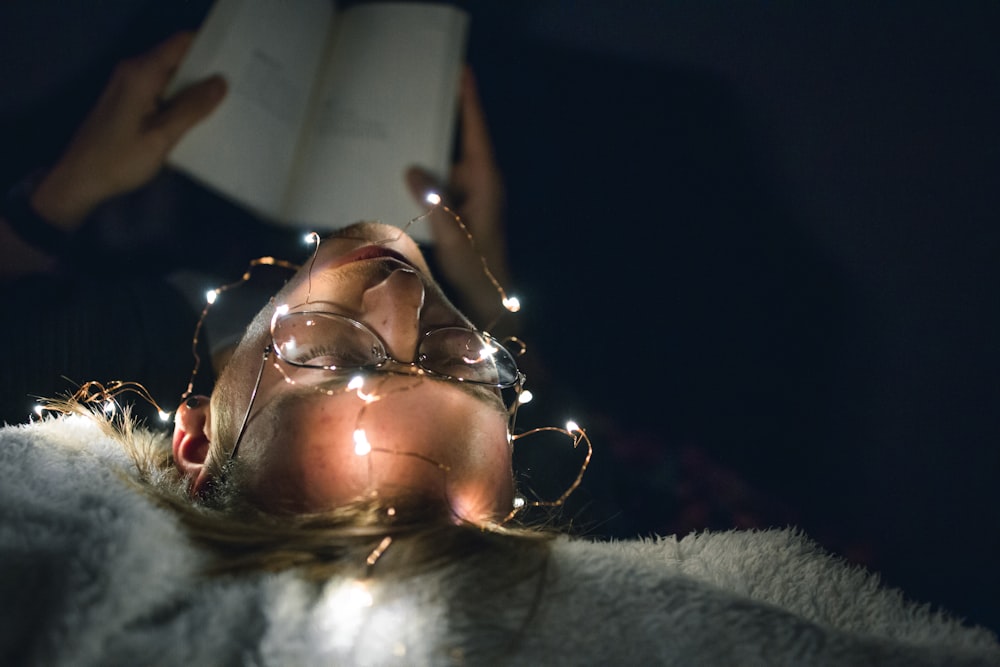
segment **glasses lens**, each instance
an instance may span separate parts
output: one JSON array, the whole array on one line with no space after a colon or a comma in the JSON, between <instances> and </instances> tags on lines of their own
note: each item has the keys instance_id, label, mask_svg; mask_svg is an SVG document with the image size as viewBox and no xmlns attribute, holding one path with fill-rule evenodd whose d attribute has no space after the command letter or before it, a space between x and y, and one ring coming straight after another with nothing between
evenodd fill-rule
<instances>
[{"instance_id":1,"label":"glasses lens","mask_svg":"<svg viewBox=\"0 0 1000 667\"><path fill-rule=\"evenodd\" d=\"M518 369L513 356L497 341L487 335L469 329L457 328L441 328L430 332L422 340L418 357L420 365L428 371L455 379L499 387L511 386L518 381Z\"/></svg>"},{"instance_id":2,"label":"glasses lens","mask_svg":"<svg viewBox=\"0 0 1000 667\"><path fill-rule=\"evenodd\" d=\"M384 349L378 339L358 322L332 313L314 312L296 312L282 316L276 320L273 331L273 340L277 354L283 360L293 365L333 370L342 369L355 369L379 364L386 359Z\"/></svg>"}]
</instances>

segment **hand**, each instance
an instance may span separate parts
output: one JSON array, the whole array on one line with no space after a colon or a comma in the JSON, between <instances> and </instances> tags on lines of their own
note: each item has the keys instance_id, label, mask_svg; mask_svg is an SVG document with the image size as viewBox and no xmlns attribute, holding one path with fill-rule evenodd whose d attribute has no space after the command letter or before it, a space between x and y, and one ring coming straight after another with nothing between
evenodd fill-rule
<instances>
[{"instance_id":1,"label":"hand","mask_svg":"<svg viewBox=\"0 0 1000 667\"><path fill-rule=\"evenodd\" d=\"M215 109L226 94L226 84L221 77L215 76L191 85L165 101L160 98L193 40L193 33L183 32L173 36L148 52L119 64L95 106L78 130L67 149L36 190L31 204L42 217L67 230L77 227L97 205L108 199L135 189L150 181L162 167L170 150L189 129Z\"/></svg>"},{"instance_id":2,"label":"hand","mask_svg":"<svg viewBox=\"0 0 1000 667\"><path fill-rule=\"evenodd\" d=\"M407 184L416 199L424 205L426 192L435 191L442 196L445 203L461 217L475 241L475 251L470 245L465 233L447 213L438 210L429 218L434 246L435 257L445 280L457 290L466 309L481 323L488 323L504 312L497 290L485 275L480 254L484 257L490 270L503 287L508 288L509 275L504 224L504 189L502 177L495 161L488 129L471 70L467 68L463 73L460 89L460 158L452 167L448 185L443 188L423 169L412 167L406 173Z\"/></svg>"}]
</instances>

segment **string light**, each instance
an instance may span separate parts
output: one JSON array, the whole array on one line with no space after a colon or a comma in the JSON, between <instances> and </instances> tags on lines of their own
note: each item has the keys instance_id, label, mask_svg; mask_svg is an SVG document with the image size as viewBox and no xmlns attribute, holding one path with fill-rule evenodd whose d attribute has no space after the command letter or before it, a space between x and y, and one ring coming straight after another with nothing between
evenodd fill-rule
<instances>
[{"instance_id":1,"label":"string light","mask_svg":"<svg viewBox=\"0 0 1000 667\"><path fill-rule=\"evenodd\" d=\"M559 497L552 501L536 501L520 503L515 500L514 507L503 520L501 524L507 523L523 510L530 507L557 507L563 505L568 498L580 485L591 460L593 452L593 446L585 430L581 428L571 419L567 424L566 430L551 426L536 428L514 437L514 441L542 432L556 432L570 437L573 441L573 448L576 449L582 442L586 444L586 454L576 477L570 485Z\"/></svg>"},{"instance_id":2,"label":"string light","mask_svg":"<svg viewBox=\"0 0 1000 667\"><path fill-rule=\"evenodd\" d=\"M483 272L500 296L503 307L509 312L514 313L520 311L520 303L517 297L509 297L503 287L490 269L486 258L478 249L474 237L461 217L453 210L444 204L440 196L434 192L429 192L425 197L425 201L432 207L423 214L412 219L401 229L403 233L416 223L428 217L439 209L450 215L465 236L468 244L473 253L478 255Z\"/></svg>"},{"instance_id":3,"label":"string light","mask_svg":"<svg viewBox=\"0 0 1000 667\"><path fill-rule=\"evenodd\" d=\"M362 390L364 383L364 376L360 375L354 375L347 385L345 391L355 391L358 398L367 403L371 403L379 400L379 396L374 392L367 393ZM333 395L333 391L327 391L327 395Z\"/></svg>"},{"instance_id":4,"label":"string light","mask_svg":"<svg viewBox=\"0 0 1000 667\"><path fill-rule=\"evenodd\" d=\"M567 421L565 429L542 427L515 436L512 432L516 406L530 402L534 398L531 391L522 388L512 408L507 435L508 442L513 445L519 439L541 431L558 431L573 439L574 449L582 442L586 442L587 452L576 478L561 496L552 501L529 501L522 495L515 497L512 511L501 523L505 523L523 509L529 507L562 505L566 499L579 485L592 457L592 445L584 430L574 421ZM292 270L300 269L298 265L268 257L262 257L252 261L239 280L207 291L205 296L207 304L202 311L192 339L192 347L195 363L184 399L193 393L193 385L201 361L197 351L198 337L209 309L224 292L244 284L250 279L253 269L261 265L278 266ZM447 474L451 468L418 453L373 447L361 425L364 408L358 414L357 428L353 432L355 454L365 456L375 451L418 458L432 464ZM518 298L507 294L490 269L484 256L480 252L479 257L485 275L500 295L503 308L510 313L520 312L521 304ZM473 251L477 252L474 238L460 216L443 204L438 193L428 193L427 202L438 209L449 213L465 236ZM125 383L117 383L110 390L100 389L98 395L105 398L104 409L110 413L115 412L117 405L110 397L124 390L137 391L156 404L141 385L126 388ZM347 385L347 389L354 392L366 404L378 399L377 392L363 393L365 378L356 374ZM311 293L312 266L315 262L321 241L318 234L311 232L302 238L305 243L315 245L309 264L309 284L308 303ZM517 356L524 354L525 344L514 336L504 340L503 344ZM389 545L390 539L386 538L372 554L375 561ZM289 304L281 304L275 309L279 316L289 311ZM490 356L496 350L484 347L479 353L484 358ZM160 418L166 421L172 413L159 409ZM423 215L410 221L406 227L433 212L429 211ZM35 412L40 415L45 406L36 406ZM293 380L285 374L285 381L294 384ZM393 509L388 512L389 517L396 513ZM284 372L276 362L276 367Z\"/></svg>"},{"instance_id":5,"label":"string light","mask_svg":"<svg viewBox=\"0 0 1000 667\"><path fill-rule=\"evenodd\" d=\"M369 555L366 560L367 565L370 567L374 566L375 564L392 542L392 536L385 536L374 550Z\"/></svg>"},{"instance_id":6,"label":"string light","mask_svg":"<svg viewBox=\"0 0 1000 667\"><path fill-rule=\"evenodd\" d=\"M356 455L360 456L364 456L368 454L372 451L372 447L368 440L364 429L358 428L353 432L353 438L355 445L354 450Z\"/></svg>"},{"instance_id":7,"label":"string light","mask_svg":"<svg viewBox=\"0 0 1000 667\"><path fill-rule=\"evenodd\" d=\"M586 445L586 456L574 481L559 497L551 501L536 500L530 501L518 493L513 500L511 512L502 520L501 525L526 508L544 506L561 506L580 484L592 457L592 446L586 432L574 421L567 421L565 430L554 427L542 427L517 435L512 434L517 406L530 402L534 397L531 391L522 387L510 410L506 441L512 446L518 439L543 431L556 431L572 438L574 450L583 441ZM353 392L365 404L357 414L353 438L355 455L367 457L370 476L373 457L367 455L376 452L411 457L430 463L447 475L451 468L418 452L372 446L362 425L368 404L379 399L382 382L377 383L373 391L365 392L366 376L354 375L347 384L346 391ZM465 236L471 250L479 256L483 273L499 294L503 310L516 314L521 308L519 297L508 295L489 267L486 258L476 247L475 239L459 215L442 203L441 196L435 192L427 192L425 200L433 209L411 220L401 231L401 235L413 224L439 210L448 213ZM195 364L185 397L193 393L193 385L200 361L197 351L198 336L209 308L224 291L243 285L251 276L251 271L258 265L275 265L294 270L302 267L270 257L263 257L252 261L240 280L206 292L206 305L198 322L192 342ZM372 598L363 583L359 582L343 591L344 609L372 606ZM303 243L314 246L308 263L306 304L312 300L312 272L322 239L314 231L303 236ZM369 566L374 565L391 543L393 538L386 536L366 559ZM526 349L523 341L512 336L502 341L503 345L516 356L524 355ZM493 356L497 350L487 345L479 350L480 360L466 360L471 363ZM274 365L281 373L288 384L296 383L274 359ZM287 314L290 309L287 303L276 307L277 316ZM344 389L316 388L331 396ZM397 511L391 507L386 510L387 517L394 517ZM396 237L373 242L379 243L391 243ZM389 392L403 391L413 387L404 387ZM359 238L359 241L372 242L369 238ZM161 410L161 417L170 414Z\"/></svg>"},{"instance_id":8,"label":"string light","mask_svg":"<svg viewBox=\"0 0 1000 667\"><path fill-rule=\"evenodd\" d=\"M567 421L565 430L555 427L541 427L516 436L512 432L517 406L533 400L533 394L528 390L522 388L510 411L507 438L509 445L521 438L543 431L555 431L571 437L574 449L582 442L586 443L586 454L575 479L559 497L552 501L538 500L529 502L524 496L518 495L514 500L512 509L502 521L501 525L509 521L525 508L546 506L551 507L561 506L580 484L592 457L592 445L585 431L573 420ZM400 450L372 445L363 426L367 404L380 399L380 389L389 377L381 377L375 389L367 394L362 390L366 381L365 376L359 374L351 377L344 391L353 391L366 405L357 413L353 435L355 455L366 456L374 452L415 458L433 465L447 475L451 470L449 466L415 451ZM503 305L513 312L521 307L517 297L508 297L489 271L482 256L484 270L503 295ZM524 355L526 348L524 342L515 337L509 337L502 342L516 356ZM498 350L491 346L485 346L478 351L479 359L465 358L466 363L473 363L492 357ZM391 540L385 541L369 557L378 559ZM274 365L289 383L296 383L275 360ZM276 307L276 318L290 311L286 303ZM317 246L309 263L309 281L311 294L311 270L318 252ZM316 387L318 391L333 395L335 390ZM394 389L390 394L413 388L416 384L407 387ZM368 457L369 477L372 473L373 459ZM459 225L468 233L461 221L452 213ZM387 514L393 516L395 509ZM310 300L307 293L306 304Z\"/></svg>"},{"instance_id":9,"label":"string light","mask_svg":"<svg viewBox=\"0 0 1000 667\"><path fill-rule=\"evenodd\" d=\"M231 289L241 286L251 279L253 270L260 266L274 266L294 271L300 269L299 265L269 256L264 256L250 261L246 270L239 279L206 292L206 303L201 312L192 337L191 349L194 360L194 366L190 375L187 387L181 398L185 399L194 393L194 384L201 365L201 356L198 351L200 336L206 318L212 306L221 294Z\"/></svg>"},{"instance_id":10,"label":"string light","mask_svg":"<svg viewBox=\"0 0 1000 667\"><path fill-rule=\"evenodd\" d=\"M551 501L530 501L520 494L514 496L511 510L501 523L506 523L526 508L544 506L561 506L580 484L592 457L592 446L586 432L574 421L566 422L566 428L544 427L518 435L512 433L514 417L517 405L530 402L534 396L525 388L519 394L512 409L507 434L508 443L512 445L520 439L542 431L556 431L569 436L573 441L574 450L582 442L586 443L586 456L574 481L559 497ZM160 408L141 384L116 382L106 388L97 383L88 383L76 393L80 403L101 405L107 413L121 420L122 414L112 397L127 391L138 393L157 409L161 420L168 421L171 413ZM366 403L359 412L357 426L353 433L355 455L366 456L374 451L420 459L437 467L447 477L451 467L416 452L399 451L372 446L364 429L360 427L367 403L377 399L377 390L369 393L362 392L365 382L365 377L355 375L346 387ZM192 347L195 363L184 398L192 394L201 359L197 351L200 332L210 308L224 292L244 284L250 279L252 270L259 265L278 266L294 270L299 266L269 257L262 257L252 261L239 280L205 292L206 303L196 326L192 341ZM364 609L373 606L373 597L364 581L356 581L340 588L333 597L331 611L341 617L359 623ZM509 312L519 312L521 305L518 297L508 296L489 268L484 257L480 254L483 271L500 294L503 307ZM373 567L393 542L391 536L385 536L365 560L369 567ZM462 220L442 204L442 209L450 213L466 236L471 247L475 250L475 241ZM305 242L317 245L311 259L314 263L321 239L316 233L310 233L304 237ZM503 341L506 348L510 342L521 348L514 356L524 354L524 343L514 337ZM35 405L34 413L41 416L46 409L46 405ZM276 310L282 314L289 312L288 304L281 304ZM387 517L395 517L396 509L391 507L386 510ZM428 197L428 204L441 205L439 196L436 201ZM479 354L487 356L493 351L484 348ZM368 457L369 474L373 457ZM285 381L294 383L287 375ZM311 269L309 290L311 295Z\"/></svg>"}]
</instances>

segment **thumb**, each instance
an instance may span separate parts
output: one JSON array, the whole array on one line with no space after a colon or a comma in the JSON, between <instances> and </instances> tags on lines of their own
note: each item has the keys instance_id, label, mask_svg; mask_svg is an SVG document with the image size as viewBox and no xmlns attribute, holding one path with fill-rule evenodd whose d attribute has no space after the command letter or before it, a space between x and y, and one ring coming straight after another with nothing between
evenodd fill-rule
<instances>
[{"instance_id":1,"label":"thumb","mask_svg":"<svg viewBox=\"0 0 1000 667\"><path fill-rule=\"evenodd\" d=\"M428 204L427 195L432 192L444 197L443 187L431 173L421 167L411 166L405 171L404 178L411 194L420 205L424 206Z\"/></svg>"},{"instance_id":2,"label":"thumb","mask_svg":"<svg viewBox=\"0 0 1000 667\"><path fill-rule=\"evenodd\" d=\"M221 103L227 92L227 84L221 76L216 75L185 88L172 97L164 108L159 113L158 124L166 137L169 146L173 146L184 134L213 111Z\"/></svg>"}]
</instances>

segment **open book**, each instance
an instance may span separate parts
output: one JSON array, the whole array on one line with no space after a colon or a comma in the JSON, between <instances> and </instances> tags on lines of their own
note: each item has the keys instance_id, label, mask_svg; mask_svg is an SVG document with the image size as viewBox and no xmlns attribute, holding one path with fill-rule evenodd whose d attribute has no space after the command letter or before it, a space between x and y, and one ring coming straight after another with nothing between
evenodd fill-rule
<instances>
[{"instance_id":1,"label":"open book","mask_svg":"<svg viewBox=\"0 0 1000 667\"><path fill-rule=\"evenodd\" d=\"M404 170L413 164L425 167L444 182L447 177L457 110L457 88L464 57L468 18L463 10L449 5L414 3L358 3L339 12L331 0L219 0L210 12L168 92L220 72L228 80L229 94L217 110L188 134L171 153L168 163L274 223L325 231L361 220L378 220L401 227L428 208L416 202L404 184ZM415 225L409 230L419 241L430 241L427 225Z\"/></svg>"}]
</instances>

